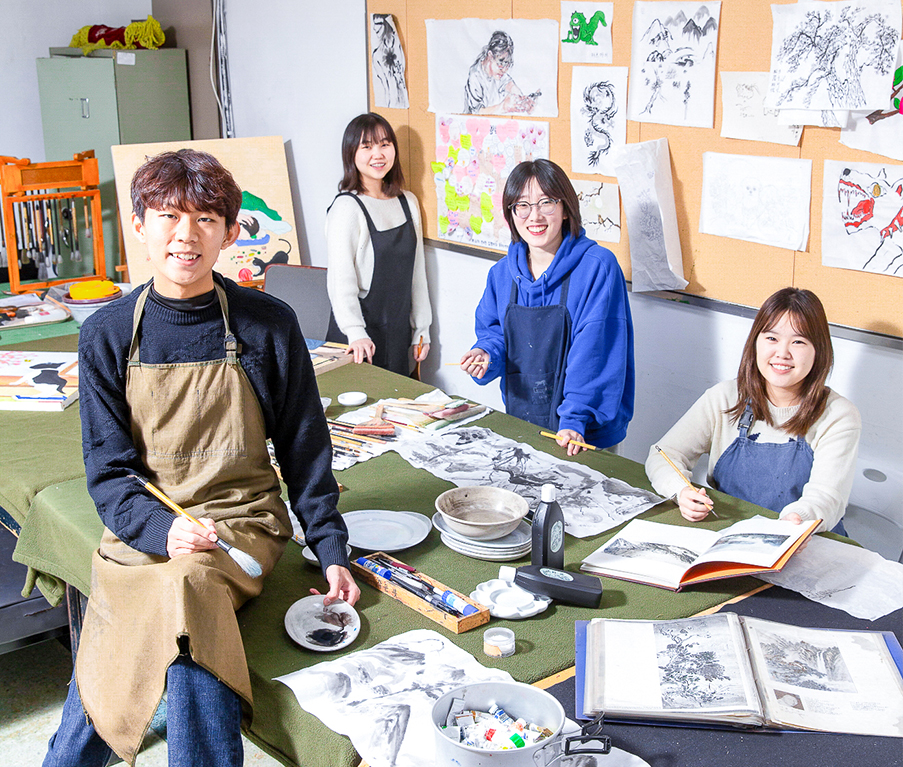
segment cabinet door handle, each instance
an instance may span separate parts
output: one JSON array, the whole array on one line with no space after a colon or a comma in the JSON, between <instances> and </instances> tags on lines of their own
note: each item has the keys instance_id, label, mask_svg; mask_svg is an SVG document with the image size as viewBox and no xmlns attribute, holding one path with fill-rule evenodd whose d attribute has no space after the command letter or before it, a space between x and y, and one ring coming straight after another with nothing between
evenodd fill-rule
<instances>
[{"instance_id":1,"label":"cabinet door handle","mask_svg":"<svg viewBox=\"0 0 903 767\"><path fill-rule=\"evenodd\" d=\"M90 119L90 113L89 98L80 98L81 106L81 115L83 119Z\"/></svg>"}]
</instances>

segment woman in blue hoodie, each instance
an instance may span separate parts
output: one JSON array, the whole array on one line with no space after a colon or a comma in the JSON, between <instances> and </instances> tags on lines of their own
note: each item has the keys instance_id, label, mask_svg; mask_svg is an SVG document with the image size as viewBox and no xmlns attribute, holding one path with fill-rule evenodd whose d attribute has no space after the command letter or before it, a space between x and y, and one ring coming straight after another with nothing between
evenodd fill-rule
<instances>
[{"instance_id":1,"label":"woman in blue hoodie","mask_svg":"<svg viewBox=\"0 0 903 767\"><path fill-rule=\"evenodd\" d=\"M588 238L580 225L579 201L564 171L553 162L544 159L519 164L508 177L503 196L504 213L513 238L506 257L491 267L483 296L476 312L476 345L461 358L461 367L482 385L499 377L507 413L556 432L558 442L572 456L583 449L574 440L607 449L623 441L634 406L633 331L624 276L613 254Z\"/></svg>"}]
</instances>

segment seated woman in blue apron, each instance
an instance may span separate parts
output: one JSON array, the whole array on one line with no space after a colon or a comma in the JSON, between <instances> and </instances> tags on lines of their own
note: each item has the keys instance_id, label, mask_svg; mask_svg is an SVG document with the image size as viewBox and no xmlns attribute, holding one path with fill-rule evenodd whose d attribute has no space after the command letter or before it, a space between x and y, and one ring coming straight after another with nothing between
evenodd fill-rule
<instances>
[{"instance_id":1,"label":"seated woman in blue apron","mask_svg":"<svg viewBox=\"0 0 903 767\"><path fill-rule=\"evenodd\" d=\"M404 188L404 178L399 161L397 140L391 125L380 115L369 113L354 118L346 128L342 143L343 177L339 185L340 192L327 210L326 229L328 260L327 287L332 308L327 340L349 344L348 352L356 363L370 362L379 367L404 375L411 373L411 358L416 364L427 358L430 347L429 329L432 319L427 283L420 212L417 198Z\"/></svg>"},{"instance_id":2,"label":"seated woman in blue apron","mask_svg":"<svg viewBox=\"0 0 903 767\"><path fill-rule=\"evenodd\" d=\"M273 297L240 286L212 272L220 251L235 242L241 193L228 171L208 154L184 149L156 156L139 168L132 181L133 230L147 246L154 279L95 314L82 325L79 347L81 420L88 488L106 528L93 560L91 590L71 685L59 729L51 740L44 767L104 767L112 750L131 765L165 688L167 692L169 765L242 765L241 723L251 715L251 685L235 610L261 592L264 578L280 557L293 531L265 440L272 438L294 515L299 518L329 584L328 602L340 597L352 603L360 596L347 566L347 530L337 509L338 489L331 472L331 445L308 351L292 309ZM144 476L202 524L175 515L134 477ZM219 538L255 559L260 569L242 567L214 542Z\"/></svg>"},{"instance_id":3,"label":"seated woman in blue apron","mask_svg":"<svg viewBox=\"0 0 903 767\"><path fill-rule=\"evenodd\" d=\"M461 368L482 385L499 378L507 413L557 433L557 442L571 455L585 449L574 442L583 442L602 448L614 447L624 439L634 406L633 332L625 280L613 253L587 238L581 224L578 198L564 171L554 163L543 159L518 164L509 176L503 194L504 215L513 239L506 256L490 268L485 291L476 311L476 344L460 361Z\"/></svg>"},{"instance_id":4,"label":"seated woman in blue apron","mask_svg":"<svg viewBox=\"0 0 903 767\"><path fill-rule=\"evenodd\" d=\"M855 405L824 385L833 364L833 352L825 310L817 296L809 291L786 287L768 298L757 313L743 351L737 378L717 384L706 392L657 444L688 478L701 455L709 453L708 483L715 489L779 513L781 518L798 523L822 518L819 531L828 530L845 535L842 520L853 482L862 421ZM653 446L646 461L646 472L657 493L677 499L682 516L691 521L703 520L713 505L705 490L687 487Z\"/></svg>"}]
</instances>

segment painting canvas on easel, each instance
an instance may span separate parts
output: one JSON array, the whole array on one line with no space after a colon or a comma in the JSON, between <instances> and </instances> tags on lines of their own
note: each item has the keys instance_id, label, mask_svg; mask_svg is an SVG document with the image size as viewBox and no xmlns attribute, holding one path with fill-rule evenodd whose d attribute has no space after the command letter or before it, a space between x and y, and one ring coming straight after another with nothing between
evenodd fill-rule
<instances>
[{"instance_id":1,"label":"painting canvas on easel","mask_svg":"<svg viewBox=\"0 0 903 767\"><path fill-rule=\"evenodd\" d=\"M113 146L112 151L118 201L122 223L130 284L137 285L145 283L152 276L145 249L134 235L130 223L131 212L130 185L134 173L146 159L164 152L187 148L208 152L214 156L231 172L242 191L242 205L238 218L241 229L237 242L221 253L215 268L222 275L241 282L262 279L266 267L274 263L301 264L284 146L281 136L153 143Z\"/></svg>"}]
</instances>

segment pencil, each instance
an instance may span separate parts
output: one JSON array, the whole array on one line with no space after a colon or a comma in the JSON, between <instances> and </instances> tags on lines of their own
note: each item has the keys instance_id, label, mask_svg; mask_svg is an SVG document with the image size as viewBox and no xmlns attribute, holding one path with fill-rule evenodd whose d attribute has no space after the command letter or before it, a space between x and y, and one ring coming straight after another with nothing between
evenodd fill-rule
<instances>
[{"instance_id":1,"label":"pencil","mask_svg":"<svg viewBox=\"0 0 903 767\"><path fill-rule=\"evenodd\" d=\"M687 486L694 490L698 490L692 483L659 446L655 445L654 447L681 478ZM720 518L711 505L706 505L706 507L711 514L716 518Z\"/></svg>"},{"instance_id":2,"label":"pencil","mask_svg":"<svg viewBox=\"0 0 903 767\"><path fill-rule=\"evenodd\" d=\"M576 440L569 440L568 443L577 445L598 452L599 448L584 442ZM557 435L549 432L544 431L540 431L540 435L551 438L557 440Z\"/></svg>"}]
</instances>

